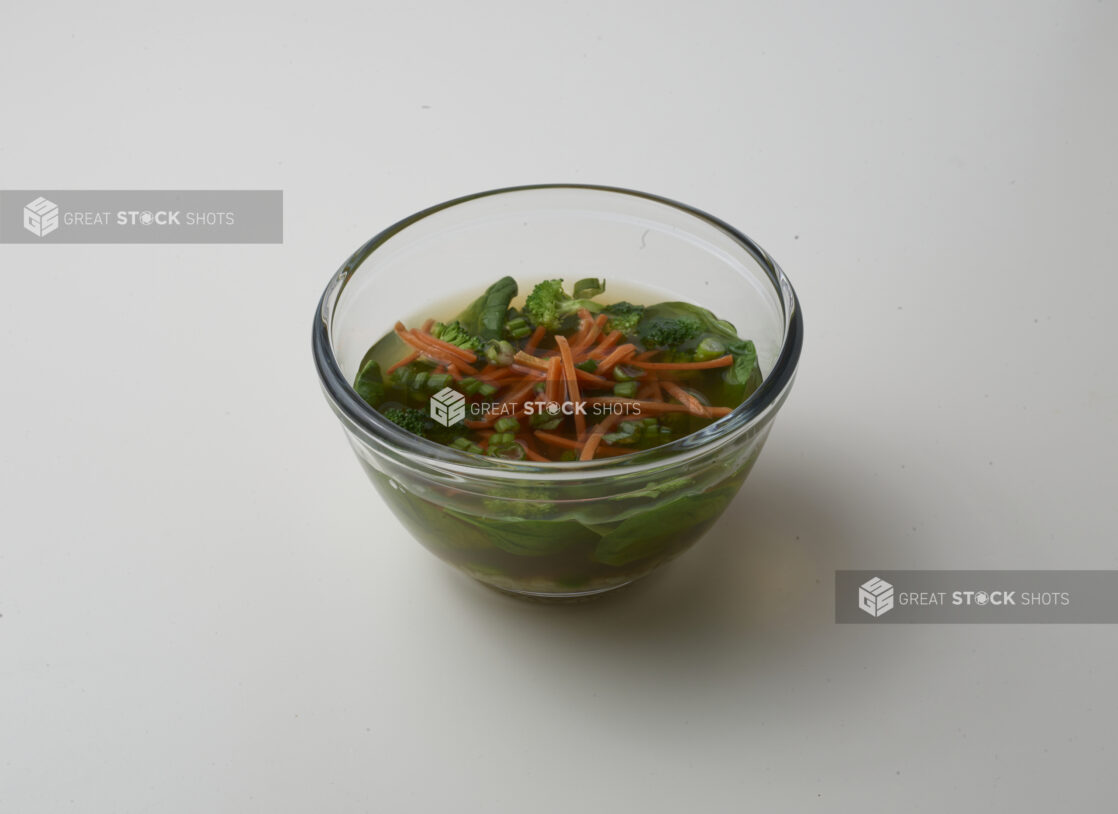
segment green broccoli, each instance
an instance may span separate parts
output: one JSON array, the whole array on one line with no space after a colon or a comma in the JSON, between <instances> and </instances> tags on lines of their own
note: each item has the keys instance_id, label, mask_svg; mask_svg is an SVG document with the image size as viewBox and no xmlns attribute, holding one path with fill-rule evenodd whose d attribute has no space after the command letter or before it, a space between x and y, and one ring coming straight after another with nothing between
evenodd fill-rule
<instances>
[{"instance_id":1,"label":"green broccoli","mask_svg":"<svg viewBox=\"0 0 1118 814\"><path fill-rule=\"evenodd\" d=\"M626 337L636 333L638 324L644 312L644 306L634 305L626 301L622 301L605 306L604 312L610 316L605 327L607 331L620 330Z\"/></svg>"},{"instance_id":2,"label":"green broccoli","mask_svg":"<svg viewBox=\"0 0 1118 814\"><path fill-rule=\"evenodd\" d=\"M412 408L391 408L384 412L385 418L410 432L423 438L427 438L436 425L423 410Z\"/></svg>"},{"instance_id":3,"label":"green broccoli","mask_svg":"<svg viewBox=\"0 0 1118 814\"><path fill-rule=\"evenodd\" d=\"M564 290L561 279L545 280L536 285L526 299L524 312L535 326L543 326L551 332L560 331L563 318L584 308L593 313L597 313L603 310L603 305L587 298L572 299ZM600 288L604 291L604 282Z\"/></svg>"},{"instance_id":4,"label":"green broccoli","mask_svg":"<svg viewBox=\"0 0 1118 814\"><path fill-rule=\"evenodd\" d=\"M454 320L445 324L440 322L433 325L431 329L432 335L441 340L470 351L478 351L482 345L480 339L469 332L461 322Z\"/></svg>"},{"instance_id":5,"label":"green broccoli","mask_svg":"<svg viewBox=\"0 0 1118 814\"><path fill-rule=\"evenodd\" d=\"M702 332L702 326L697 320L686 317L653 321L651 324L641 326L641 339L647 347L675 348L696 337Z\"/></svg>"}]
</instances>

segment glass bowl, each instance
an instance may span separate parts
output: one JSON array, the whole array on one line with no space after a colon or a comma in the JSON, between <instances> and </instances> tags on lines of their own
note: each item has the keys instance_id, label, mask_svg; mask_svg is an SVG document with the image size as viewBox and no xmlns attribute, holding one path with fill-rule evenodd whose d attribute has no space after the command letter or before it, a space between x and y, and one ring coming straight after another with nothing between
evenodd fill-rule
<instances>
[{"instance_id":1,"label":"glass bowl","mask_svg":"<svg viewBox=\"0 0 1118 814\"><path fill-rule=\"evenodd\" d=\"M802 319L795 293L781 269L763 249L733 227L701 211L661 197L619 188L559 184L505 188L462 197L416 213L373 237L346 261L325 289L313 324L313 355L325 394L372 484L412 535L433 553L486 585L522 596L556 600L588 597L628 584L682 553L704 534L735 496L756 460L792 384L802 344ZM539 463L483 457L431 442L400 429L363 401L351 386L365 352L401 319L447 318L504 274L516 278L521 287L517 303L541 279L598 277L607 279L607 300L683 300L707 307L755 343L764 380L752 396L726 416L676 442L626 455L588 461Z\"/></svg>"}]
</instances>

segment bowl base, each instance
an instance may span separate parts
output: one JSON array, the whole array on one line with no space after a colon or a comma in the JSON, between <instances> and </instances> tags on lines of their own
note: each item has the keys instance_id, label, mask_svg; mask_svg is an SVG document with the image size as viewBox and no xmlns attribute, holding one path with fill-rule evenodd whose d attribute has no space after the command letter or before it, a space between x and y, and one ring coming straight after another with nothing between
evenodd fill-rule
<instances>
[{"instance_id":1,"label":"bowl base","mask_svg":"<svg viewBox=\"0 0 1118 814\"><path fill-rule=\"evenodd\" d=\"M516 590L500 587L479 579L477 581L486 587L498 593L525 601L546 604L572 604L585 602L593 600L607 593L613 592L632 584L634 580L610 586L579 592L551 593Z\"/></svg>"}]
</instances>

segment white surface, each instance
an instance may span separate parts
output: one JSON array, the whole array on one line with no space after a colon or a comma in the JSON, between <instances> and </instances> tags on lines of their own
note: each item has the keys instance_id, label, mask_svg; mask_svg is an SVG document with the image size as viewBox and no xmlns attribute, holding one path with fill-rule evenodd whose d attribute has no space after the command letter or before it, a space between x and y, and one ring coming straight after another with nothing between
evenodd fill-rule
<instances>
[{"instance_id":1,"label":"white surface","mask_svg":"<svg viewBox=\"0 0 1118 814\"><path fill-rule=\"evenodd\" d=\"M0 400L4 422L0 485L0 812L613 811L1101 811L1112 802L1118 630L1111 626L834 626L831 586L834 568L1116 568L1114 336L1118 17L1111 3L756 4L712 3L474 4L142 5L9 3L0 26L0 176L3 188L282 187L287 197L284 247L0 246ZM717 213L758 239L785 267L804 301L807 335L798 384L743 495L693 553L629 591L592 605L554 608L520 604L473 585L409 540L366 483L319 392L308 350L313 305L331 272L369 234L422 206L477 189L554 179L606 183L659 192Z\"/></svg>"}]
</instances>

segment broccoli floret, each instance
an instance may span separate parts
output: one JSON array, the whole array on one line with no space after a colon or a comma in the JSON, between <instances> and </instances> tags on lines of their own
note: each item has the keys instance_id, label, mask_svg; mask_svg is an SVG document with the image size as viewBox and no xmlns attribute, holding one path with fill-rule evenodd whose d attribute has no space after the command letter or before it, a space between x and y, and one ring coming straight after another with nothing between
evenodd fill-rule
<instances>
[{"instance_id":1,"label":"broccoli floret","mask_svg":"<svg viewBox=\"0 0 1118 814\"><path fill-rule=\"evenodd\" d=\"M384 412L385 418L406 430L421 437L427 438L435 426L434 422L421 410L413 408L392 408Z\"/></svg>"},{"instance_id":2,"label":"broccoli floret","mask_svg":"<svg viewBox=\"0 0 1118 814\"><path fill-rule=\"evenodd\" d=\"M435 323L431 329L432 335L441 340L470 351L478 351L482 345L480 339L472 334L459 321L455 320L448 323Z\"/></svg>"},{"instance_id":3,"label":"broccoli floret","mask_svg":"<svg viewBox=\"0 0 1118 814\"><path fill-rule=\"evenodd\" d=\"M561 279L545 280L536 285L526 299L524 312L534 325L543 327L552 332L559 331L563 318L584 308L594 313L600 312L603 308L601 304L587 298L573 299L564 291Z\"/></svg>"},{"instance_id":4,"label":"broccoli floret","mask_svg":"<svg viewBox=\"0 0 1118 814\"><path fill-rule=\"evenodd\" d=\"M609 316L606 326L607 331L620 330L624 335L629 336L636 333L638 324L645 310L643 306L635 305L626 301L623 301L607 305L604 310Z\"/></svg>"},{"instance_id":5,"label":"broccoli floret","mask_svg":"<svg viewBox=\"0 0 1118 814\"><path fill-rule=\"evenodd\" d=\"M656 321L641 330L641 339L646 345L663 348L674 348L698 336L702 330L700 323L696 320L688 318L677 318Z\"/></svg>"}]
</instances>

